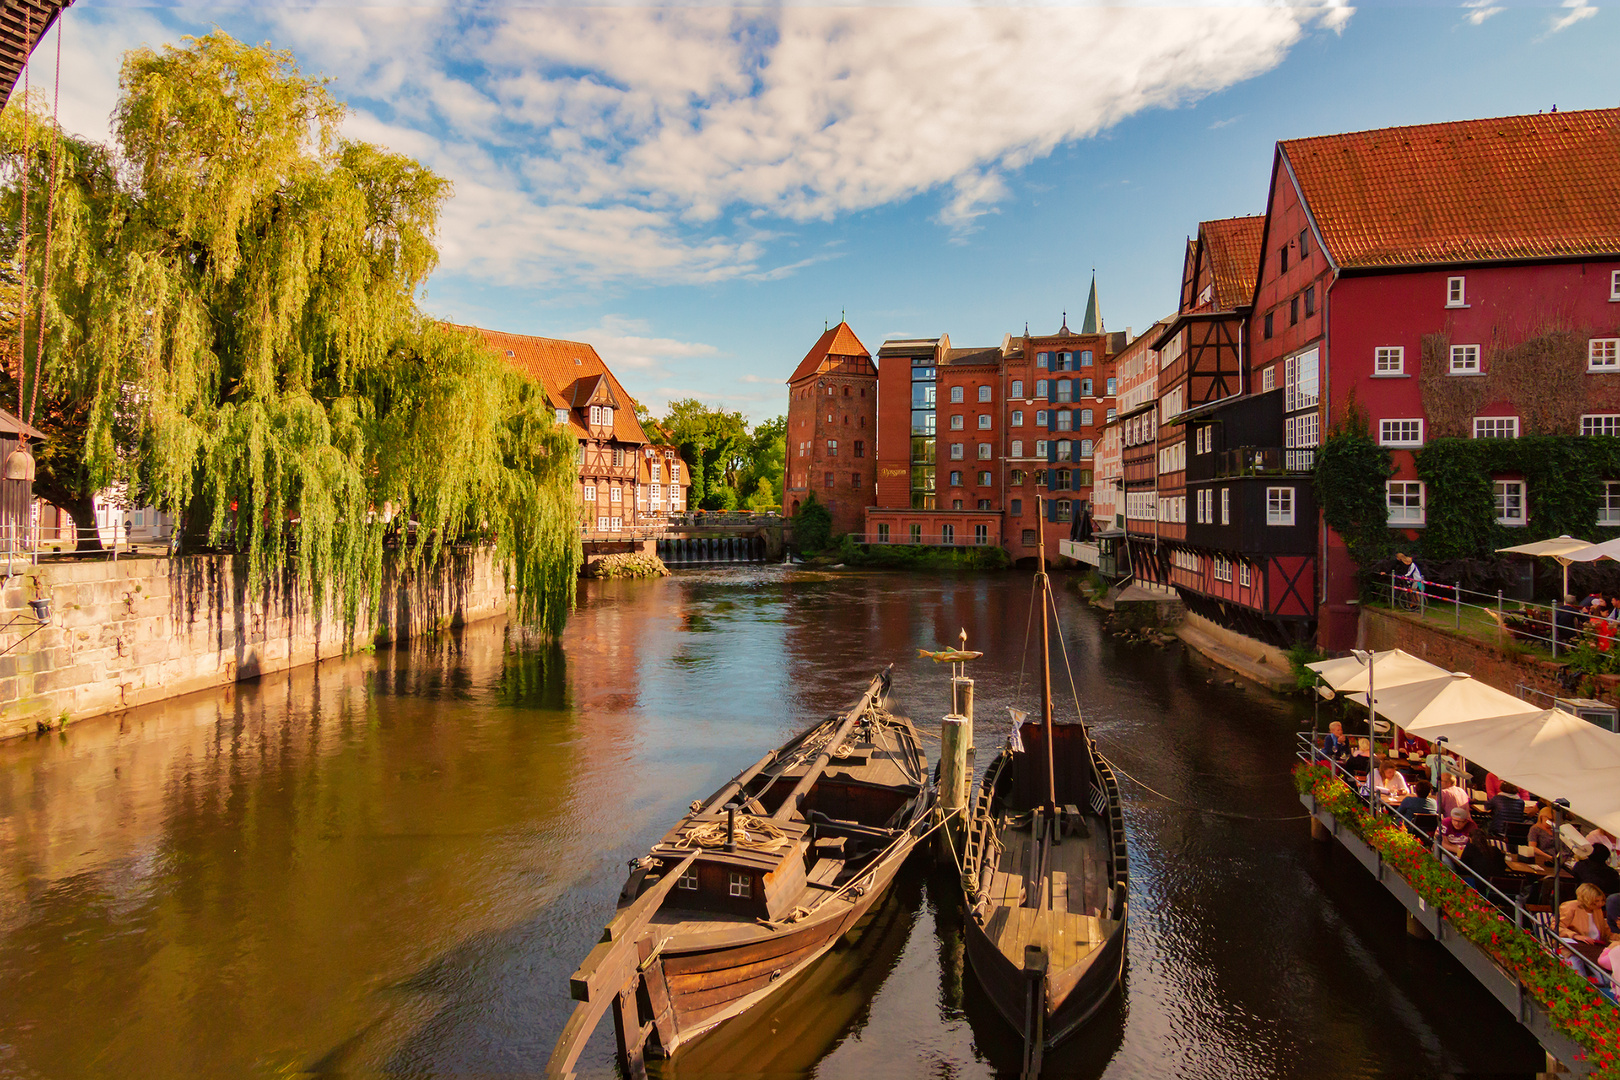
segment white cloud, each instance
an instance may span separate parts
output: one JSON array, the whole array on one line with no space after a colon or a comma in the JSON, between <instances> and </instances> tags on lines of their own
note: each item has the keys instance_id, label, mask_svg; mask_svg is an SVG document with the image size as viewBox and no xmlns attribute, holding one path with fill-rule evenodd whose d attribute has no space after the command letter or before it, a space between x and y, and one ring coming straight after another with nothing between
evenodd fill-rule
<instances>
[{"instance_id":1,"label":"white cloud","mask_svg":"<svg viewBox=\"0 0 1620 1080\"><path fill-rule=\"evenodd\" d=\"M1547 31L1548 35L1559 33L1585 19L1595 16L1598 11L1597 7L1582 0L1563 0L1561 6L1566 13L1552 20Z\"/></svg>"},{"instance_id":2,"label":"white cloud","mask_svg":"<svg viewBox=\"0 0 1620 1080\"><path fill-rule=\"evenodd\" d=\"M1483 24L1486 20L1506 9L1500 6L1492 6L1488 0L1466 0L1461 6L1468 11L1465 17L1465 21L1476 26Z\"/></svg>"},{"instance_id":3,"label":"white cloud","mask_svg":"<svg viewBox=\"0 0 1620 1080\"><path fill-rule=\"evenodd\" d=\"M352 102L345 132L417 157L456 183L441 229L444 267L505 285L625 281L703 283L739 277L774 279L831 255L772 257L777 242L798 225L920 197L939 201L934 219L960 239L1012 195L1006 178L1061 145L1088 138L1143 110L1183 104L1273 68L1312 26L1338 32L1354 10L1341 0L1314 6L1183 7L617 8L262 8L238 10L239 35L293 49L304 71L332 76L334 93ZM177 37L147 13L69 10L75 116L106 117L116 90L117 52L128 45Z\"/></svg>"}]
</instances>

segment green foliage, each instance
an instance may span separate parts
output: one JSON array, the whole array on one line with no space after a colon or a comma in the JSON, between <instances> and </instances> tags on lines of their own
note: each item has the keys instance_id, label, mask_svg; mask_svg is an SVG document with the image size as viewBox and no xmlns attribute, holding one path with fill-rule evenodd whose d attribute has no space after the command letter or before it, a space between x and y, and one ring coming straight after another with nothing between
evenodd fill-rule
<instances>
[{"instance_id":1,"label":"green foliage","mask_svg":"<svg viewBox=\"0 0 1620 1080\"><path fill-rule=\"evenodd\" d=\"M1318 681L1317 673L1305 665L1327 659L1327 654L1316 649L1306 642L1298 642L1288 650L1287 655L1294 678L1296 690L1307 693L1312 692Z\"/></svg>"},{"instance_id":2,"label":"green foliage","mask_svg":"<svg viewBox=\"0 0 1620 1080\"><path fill-rule=\"evenodd\" d=\"M1596 527L1602 480L1620 478L1620 438L1564 435L1534 435L1516 439L1435 439L1417 453L1417 473L1428 485L1427 525L1423 532L1423 553L1430 559L1483 557L1504 546L1565 534L1593 540L1613 538L1618 530ZM1495 521L1492 478L1505 475L1526 480L1528 499L1528 528L1497 525Z\"/></svg>"},{"instance_id":3,"label":"green foliage","mask_svg":"<svg viewBox=\"0 0 1620 1080\"><path fill-rule=\"evenodd\" d=\"M288 53L246 46L218 32L174 48L131 50L123 62L113 150L62 136L64 170L55 212L41 416L54 426L52 469L62 488L78 498L120 480L185 523L187 543L233 547L248 554L253 589L287 571L318 602L331 590L350 625L379 584L384 543L397 535L406 565L437 558L445 542L498 537L521 616L556 634L570 610L580 559L570 435L557 427L540 387L512 373L477 339L426 320L414 298L436 261L435 228L450 185L417 162L337 135L343 111L320 81L302 77ZM20 108L0 118L4 152L32 172L30 219L42 221L46 144L21 163ZM16 185L5 192L4 217L15 238L21 195ZM38 291L42 269L34 258L29 267Z\"/></svg>"},{"instance_id":4,"label":"green foliage","mask_svg":"<svg viewBox=\"0 0 1620 1080\"><path fill-rule=\"evenodd\" d=\"M1313 482L1326 524L1342 537L1351 556L1359 566L1389 556L1393 534L1387 526L1388 513L1385 484L1394 471L1389 451L1378 445L1371 435L1365 413L1360 410L1352 397L1339 424L1331 431L1318 451Z\"/></svg>"},{"instance_id":5,"label":"green foliage","mask_svg":"<svg viewBox=\"0 0 1620 1080\"><path fill-rule=\"evenodd\" d=\"M793 518L793 543L801 554L809 554L823 551L830 543L832 520L830 510L816 499L815 493L811 490Z\"/></svg>"},{"instance_id":6,"label":"green foliage","mask_svg":"<svg viewBox=\"0 0 1620 1080\"><path fill-rule=\"evenodd\" d=\"M1010 566L1011 560L1006 550L998 545L967 547L951 547L935 545L858 545L846 534L848 552L841 552L842 560L849 565L870 568L908 570L999 570Z\"/></svg>"},{"instance_id":7,"label":"green foliage","mask_svg":"<svg viewBox=\"0 0 1620 1080\"><path fill-rule=\"evenodd\" d=\"M766 511L780 506L786 458L786 418L778 417L760 423L751 432L742 414L709 407L693 398L671 402L667 416L659 423L688 464L692 482L689 506L716 511L738 510Z\"/></svg>"}]
</instances>

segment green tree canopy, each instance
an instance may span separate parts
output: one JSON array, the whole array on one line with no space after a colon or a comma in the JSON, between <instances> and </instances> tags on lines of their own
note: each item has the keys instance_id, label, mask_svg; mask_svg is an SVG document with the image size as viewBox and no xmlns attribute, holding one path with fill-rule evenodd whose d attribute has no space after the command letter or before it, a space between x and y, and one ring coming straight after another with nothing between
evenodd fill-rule
<instances>
[{"instance_id":1,"label":"green tree canopy","mask_svg":"<svg viewBox=\"0 0 1620 1080\"><path fill-rule=\"evenodd\" d=\"M45 218L52 141L61 146L47 289L43 258L27 261L32 297L41 296L48 334L42 358L25 339L19 400L38 398L52 441L41 463L51 497L82 518L92 493L120 480L183 521L188 545L229 545L248 554L253 585L287 569L318 598L334 589L350 621L379 581L385 538L402 534L407 559L435 558L442 543L478 536L497 537L516 589L519 614L555 634L567 618L580 559L571 435L556 426L541 388L510 370L479 341L424 317L416 293L436 262L435 229L451 185L411 159L336 136L343 109L320 81L302 76L289 53L246 46L219 32L156 52L138 48L125 56L114 123L116 151L50 131L24 152L21 107L0 117L0 139L15 174L29 169L29 217L34 235ZM15 267L22 191L15 181L5 191L6 253Z\"/></svg>"}]
</instances>

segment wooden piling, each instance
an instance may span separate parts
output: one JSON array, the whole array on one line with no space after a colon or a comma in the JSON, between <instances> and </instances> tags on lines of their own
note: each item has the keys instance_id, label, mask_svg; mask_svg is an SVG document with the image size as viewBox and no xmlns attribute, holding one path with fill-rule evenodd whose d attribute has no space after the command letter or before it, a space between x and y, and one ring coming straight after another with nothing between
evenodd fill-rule
<instances>
[{"instance_id":1,"label":"wooden piling","mask_svg":"<svg viewBox=\"0 0 1620 1080\"><path fill-rule=\"evenodd\" d=\"M961 815L965 810L969 785L971 780L967 767L967 752L971 737L971 723L967 718L957 715L943 717L941 728L940 774L937 806L942 816L955 813L948 826L940 830L939 851L942 862L953 862L951 849L961 835Z\"/></svg>"},{"instance_id":2,"label":"wooden piling","mask_svg":"<svg viewBox=\"0 0 1620 1080\"><path fill-rule=\"evenodd\" d=\"M1310 830L1312 839L1319 842L1326 842L1332 840L1332 834L1328 827L1321 822L1318 818L1312 815L1310 819Z\"/></svg>"},{"instance_id":3,"label":"wooden piling","mask_svg":"<svg viewBox=\"0 0 1620 1080\"><path fill-rule=\"evenodd\" d=\"M1405 916L1406 931L1409 936L1419 940L1428 940L1432 938L1432 934L1413 913L1408 911Z\"/></svg>"}]
</instances>

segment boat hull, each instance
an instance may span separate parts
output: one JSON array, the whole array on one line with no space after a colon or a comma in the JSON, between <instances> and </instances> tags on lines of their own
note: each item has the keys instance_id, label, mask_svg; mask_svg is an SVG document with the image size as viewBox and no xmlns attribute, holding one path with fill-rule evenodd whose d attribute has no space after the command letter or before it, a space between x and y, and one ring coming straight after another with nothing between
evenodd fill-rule
<instances>
[{"instance_id":1,"label":"boat hull","mask_svg":"<svg viewBox=\"0 0 1620 1080\"><path fill-rule=\"evenodd\" d=\"M1056 979L1047 989L1046 1047L1054 1047L1076 1033L1110 998L1121 984L1125 953L1126 925L1122 922L1088 958L1082 970L1068 972L1069 980ZM1027 983L1024 971L1012 964L974 919L967 917L964 928L965 949L974 974L999 1013L1016 1030L1023 1030Z\"/></svg>"}]
</instances>

